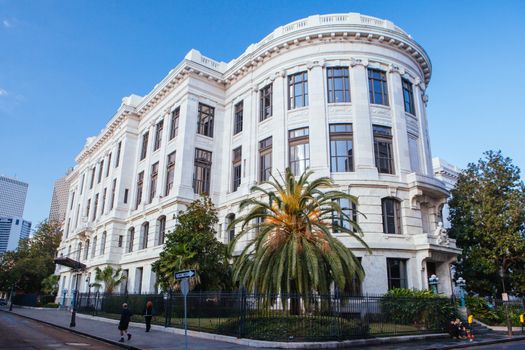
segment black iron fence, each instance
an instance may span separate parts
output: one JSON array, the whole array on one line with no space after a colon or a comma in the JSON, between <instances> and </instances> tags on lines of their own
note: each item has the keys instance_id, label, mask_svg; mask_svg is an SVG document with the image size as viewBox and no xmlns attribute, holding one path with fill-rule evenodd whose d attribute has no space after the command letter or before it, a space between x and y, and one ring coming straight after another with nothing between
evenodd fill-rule
<instances>
[{"instance_id":1,"label":"black iron fence","mask_svg":"<svg viewBox=\"0 0 525 350\"><path fill-rule=\"evenodd\" d=\"M188 329L254 339L289 341L338 340L394 335L401 335L444 331L451 314L455 312L454 301L443 297L427 298L407 298L379 296L289 295L261 295L238 292L190 292L187 297L188 313ZM143 322L146 303L150 300L153 304L153 323L169 327L184 328L184 302L181 293L151 294L121 294L105 295L97 293L85 293L78 296L77 306L78 312L119 319L122 305L125 301L134 315L132 321Z\"/></svg>"}]
</instances>

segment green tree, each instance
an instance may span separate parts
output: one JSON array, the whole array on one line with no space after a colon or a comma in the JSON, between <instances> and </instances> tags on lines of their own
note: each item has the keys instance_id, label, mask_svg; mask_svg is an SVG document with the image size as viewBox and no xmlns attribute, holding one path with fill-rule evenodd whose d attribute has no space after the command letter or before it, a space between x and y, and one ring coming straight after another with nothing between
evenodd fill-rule
<instances>
[{"instance_id":1,"label":"green tree","mask_svg":"<svg viewBox=\"0 0 525 350\"><path fill-rule=\"evenodd\" d=\"M466 170L460 174L449 202L451 227L449 235L457 240L457 244L463 251L458 260L458 273L468 281L468 289L484 295L494 295L503 292L523 293L523 285L518 285L523 279L523 265L525 261L525 187L520 178L520 169L512 164L512 160L499 152L487 151L477 164L470 163Z\"/></svg>"},{"instance_id":2,"label":"green tree","mask_svg":"<svg viewBox=\"0 0 525 350\"><path fill-rule=\"evenodd\" d=\"M158 282L162 289L177 288L177 284L173 279L173 274L179 270L196 268L198 278L191 281L193 287L197 290L226 290L231 288L231 277L229 273L229 267L226 257L226 246L215 238L216 234L215 226L218 221L217 212L209 197L203 197L190 203L185 210L179 212L175 229L167 234L164 250L160 254L160 258L152 265L153 271L157 274Z\"/></svg>"},{"instance_id":3,"label":"green tree","mask_svg":"<svg viewBox=\"0 0 525 350\"><path fill-rule=\"evenodd\" d=\"M52 274L47 277L43 280L42 279L41 287L41 291L46 294L49 295L56 295L58 291L59 287L59 284L60 276Z\"/></svg>"},{"instance_id":4,"label":"green tree","mask_svg":"<svg viewBox=\"0 0 525 350\"><path fill-rule=\"evenodd\" d=\"M264 184L252 188L253 196L240 202L240 211L247 210L246 214L234 221L230 227L242 223L240 232L230 244L232 250L240 240L247 239L247 244L233 263L233 278L250 291L262 293L288 293L306 295L314 291L322 294L329 293L332 282L341 290L351 291L354 287L353 282L360 282L364 277L364 272L359 261L354 255L332 232L336 231L357 240L368 250L366 243L362 240L360 227L352 218L350 213L338 204L345 200L356 203L356 198L340 191L330 190L335 185L331 179L324 177L310 181L311 170L303 174L297 179L291 172L288 168L281 183L274 178ZM249 233L255 234L255 238L249 239Z\"/></svg>"},{"instance_id":5,"label":"green tree","mask_svg":"<svg viewBox=\"0 0 525 350\"><path fill-rule=\"evenodd\" d=\"M16 251L4 254L0 259L0 290L7 287L10 288L13 283L16 283L18 289L27 292L38 292L44 279L54 272L55 269L54 258L61 239L61 232L58 224L45 221L39 224L34 232L32 237L20 241Z\"/></svg>"},{"instance_id":6,"label":"green tree","mask_svg":"<svg viewBox=\"0 0 525 350\"><path fill-rule=\"evenodd\" d=\"M105 293L111 295L117 286L128 278L122 274L122 269L120 268L115 269L108 265L104 269L100 269L98 266L95 270L95 283L93 283L93 286L98 287L104 287Z\"/></svg>"}]
</instances>

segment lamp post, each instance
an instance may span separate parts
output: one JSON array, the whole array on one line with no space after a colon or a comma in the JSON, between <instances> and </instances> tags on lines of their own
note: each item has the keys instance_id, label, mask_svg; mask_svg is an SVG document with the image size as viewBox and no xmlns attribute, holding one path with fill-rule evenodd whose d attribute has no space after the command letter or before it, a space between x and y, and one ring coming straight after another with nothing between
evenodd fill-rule
<instances>
[{"instance_id":1,"label":"lamp post","mask_svg":"<svg viewBox=\"0 0 525 350\"><path fill-rule=\"evenodd\" d=\"M433 274L429 277L429 281L428 281L432 291L434 294L438 294L438 290L439 278L434 274Z\"/></svg>"},{"instance_id":2,"label":"lamp post","mask_svg":"<svg viewBox=\"0 0 525 350\"><path fill-rule=\"evenodd\" d=\"M456 284L459 289L460 303L460 305L463 309L465 306L465 294L466 280L465 280L461 277L459 277L456 282Z\"/></svg>"},{"instance_id":3,"label":"lamp post","mask_svg":"<svg viewBox=\"0 0 525 350\"><path fill-rule=\"evenodd\" d=\"M88 290L87 303L86 305L89 310L90 302L90 294L92 285L90 283L90 275L88 275L85 281L86 281L86 285L88 286Z\"/></svg>"},{"instance_id":4,"label":"lamp post","mask_svg":"<svg viewBox=\"0 0 525 350\"><path fill-rule=\"evenodd\" d=\"M80 277L78 273L76 276L75 284L75 288L73 291L73 295L72 312L70 324L70 327L75 327L76 325L76 306L77 302L78 286L80 279Z\"/></svg>"}]
</instances>

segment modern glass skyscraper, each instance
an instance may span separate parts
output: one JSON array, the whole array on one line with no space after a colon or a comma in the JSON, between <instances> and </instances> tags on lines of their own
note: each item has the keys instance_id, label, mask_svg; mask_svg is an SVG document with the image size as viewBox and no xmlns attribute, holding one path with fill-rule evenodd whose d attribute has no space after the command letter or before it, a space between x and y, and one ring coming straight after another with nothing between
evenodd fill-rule
<instances>
[{"instance_id":1,"label":"modern glass skyscraper","mask_svg":"<svg viewBox=\"0 0 525 350\"><path fill-rule=\"evenodd\" d=\"M18 247L19 240L28 238L30 233L31 227L31 222L24 220L19 217L0 217L0 254L7 251L14 250Z\"/></svg>"},{"instance_id":2,"label":"modern glass skyscraper","mask_svg":"<svg viewBox=\"0 0 525 350\"><path fill-rule=\"evenodd\" d=\"M26 197L28 188L28 184L18 180L3 176L0 176L0 217L22 217L23 215Z\"/></svg>"}]
</instances>

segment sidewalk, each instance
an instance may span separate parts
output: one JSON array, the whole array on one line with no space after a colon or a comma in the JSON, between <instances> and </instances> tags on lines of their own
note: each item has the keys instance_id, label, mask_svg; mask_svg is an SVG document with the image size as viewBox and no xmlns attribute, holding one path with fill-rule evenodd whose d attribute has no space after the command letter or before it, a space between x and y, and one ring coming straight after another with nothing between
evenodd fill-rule
<instances>
[{"instance_id":1,"label":"sidewalk","mask_svg":"<svg viewBox=\"0 0 525 350\"><path fill-rule=\"evenodd\" d=\"M339 342L328 342L321 344L315 344L281 343L282 347L306 348L311 349L350 347L369 350L382 349L402 350L429 349L451 349L486 344L491 344L513 340L525 340L525 336L517 335L511 339L503 333L490 331L489 333L481 334L472 342L451 339L443 335L412 336L381 338ZM131 322L129 331L133 336L130 342L116 343L130 349L150 350L171 349L184 349L184 339L183 330L153 325L150 332L146 334L144 325ZM256 347L262 350L276 347L275 343L264 349L265 342L252 341L247 339L239 339L204 333L188 331L188 334L193 335L188 337L188 349L195 350L221 350L252 349ZM117 327L118 321L85 315L77 314L76 327L72 329L77 332L103 340L114 342L118 341L120 337ZM71 312L53 309L14 308L13 313L68 329L71 316ZM230 342L220 341L228 338Z\"/></svg>"}]
</instances>

